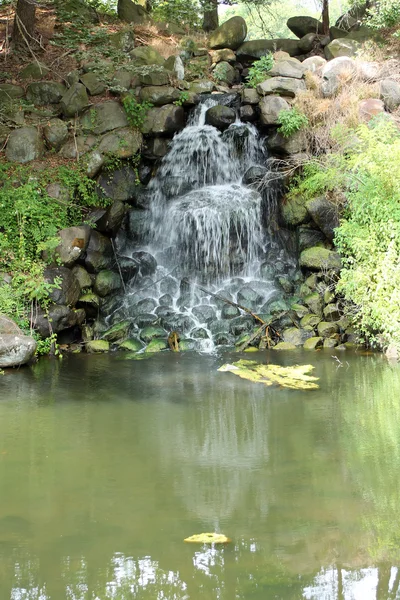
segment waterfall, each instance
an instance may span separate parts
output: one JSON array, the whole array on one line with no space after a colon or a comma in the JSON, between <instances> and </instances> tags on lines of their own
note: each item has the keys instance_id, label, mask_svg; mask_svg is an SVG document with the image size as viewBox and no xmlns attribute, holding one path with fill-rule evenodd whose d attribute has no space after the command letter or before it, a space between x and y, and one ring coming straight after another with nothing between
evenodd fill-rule
<instances>
[{"instance_id":1,"label":"waterfall","mask_svg":"<svg viewBox=\"0 0 400 600\"><path fill-rule=\"evenodd\" d=\"M254 327L253 319L215 297L216 293L259 313L267 313L269 304L279 296L270 267L266 260L266 249L272 247L265 225L265 196L253 188L243 184L243 177L250 167L264 166L266 162L262 141L255 127L238 120L223 132L206 123L206 113L210 107L222 102L222 96L213 95L200 103L192 112L184 129L173 138L169 150L148 187L151 197L150 208L138 215L138 209L133 209L128 221L145 220L142 247L130 236L129 229L124 239L116 239L123 269L127 268L131 276L126 286L126 292L120 303L108 312L107 324L110 325L125 318L132 320L139 336L147 325L161 326L166 333L177 330L186 347L209 351L216 345L232 345L236 339ZM279 251L273 258L279 266Z\"/></svg>"}]
</instances>

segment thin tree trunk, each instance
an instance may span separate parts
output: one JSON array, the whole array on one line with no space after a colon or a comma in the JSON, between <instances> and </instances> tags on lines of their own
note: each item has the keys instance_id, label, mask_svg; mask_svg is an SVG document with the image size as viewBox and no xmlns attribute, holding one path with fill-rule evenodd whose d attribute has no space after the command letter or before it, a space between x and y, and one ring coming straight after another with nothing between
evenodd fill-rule
<instances>
[{"instance_id":1,"label":"thin tree trunk","mask_svg":"<svg viewBox=\"0 0 400 600\"><path fill-rule=\"evenodd\" d=\"M30 0L18 0L14 22L12 41L15 46L24 46L32 44L35 25L35 21L36 5Z\"/></svg>"},{"instance_id":2,"label":"thin tree trunk","mask_svg":"<svg viewBox=\"0 0 400 600\"><path fill-rule=\"evenodd\" d=\"M202 27L205 32L216 30L215 29L219 26L218 9L218 0L207 0L207 8L209 9L204 11L203 23Z\"/></svg>"},{"instance_id":3,"label":"thin tree trunk","mask_svg":"<svg viewBox=\"0 0 400 600\"><path fill-rule=\"evenodd\" d=\"M329 0L323 0L322 7L322 15L323 31L324 35L329 35Z\"/></svg>"}]
</instances>

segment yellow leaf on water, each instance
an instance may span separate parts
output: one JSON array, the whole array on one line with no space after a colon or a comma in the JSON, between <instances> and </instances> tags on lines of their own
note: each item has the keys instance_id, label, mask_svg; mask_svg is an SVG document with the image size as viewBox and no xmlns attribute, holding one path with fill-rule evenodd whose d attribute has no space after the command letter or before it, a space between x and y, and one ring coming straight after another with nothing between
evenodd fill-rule
<instances>
[{"instance_id":1,"label":"yellow leaf on water","mask_svg":"<svg viewBox=\"0 0 400 600\"><path fill-rule=\"evenodd\" d=\"M220 544L229 543L231 540L223 534L215 533L203 533L194 535L183 540L185 541L183 542L205 544L203 543Z\"/></svg>"},{"instance_id":2,"label":"yellow leaf on water","mask_svg":"<svg viewBox=\"0 0 400 600\"><path fill-rule=\"evenodd\" d=\"M297 365L289 367L285 367L278 365L269 365L261 364L255 361L245 360L240 360L232 364L226 364L219 368L218 371L226 372L228 371L244 379L270 386L276 384L286 388L307 390L318 389L318 378L307 374L315 368L311 365Z\"/></svg>"}]
</instances>

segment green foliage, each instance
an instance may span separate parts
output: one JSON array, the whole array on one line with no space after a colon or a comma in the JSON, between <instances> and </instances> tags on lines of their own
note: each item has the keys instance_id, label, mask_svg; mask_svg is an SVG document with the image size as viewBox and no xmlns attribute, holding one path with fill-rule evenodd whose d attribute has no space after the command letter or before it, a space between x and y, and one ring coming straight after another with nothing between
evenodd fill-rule
<instances>
[{"instance_id":1,"label":"green foliage","mask_svg":"<svg viewBox=\"0 0 400 600\"><path fill-rule=\"evenodd\" d=\"M185 91L182 91L180 94L179 98L175 101L174 102L173 104L177 106L182 106L188 101L189 97L189 93Z\"/></svg>"},{"instance_id":2,"label":"green foliage","mask_svg":"<svg viewBox=\"0 0 400 600\"><path fill-rule=\"evenodd\" d=\"M195 28L200 26L201 22L201 8L200 3L196 0L152 0L152 14L155 21L158 21L170 23L170 22L175 23L181 26L186 26L190 28Z\"/></svg>"},{"instance_id":3,"label":"green foliage","mask_svg":"<svg viewBox=\"0 0 400 600\"><path fill-rule=\"evenodd\" d=\"M146 118L147 114L149 110L153 105L152 103L146 101L142 102L138 102L134 95L132 93L128 93L122 100L123 105L126 112L128 121L131 126L138 128L142 126Z\"/></svg>"},{"instance_id":4,"label":"green foliage","mask_svg":"<svg viewBox=\"0 0 400 600\"><path fill-rule=\"evenodd\" d=\"M398 0L379 0L375 5L368 10L368 25L376 29L395 27L400 25L400 4Z\"/></svg>"},{"instance_id":5,"label":"green foliage","mask_svg":"<svg viewBox=\"0 0 400 600\"><path fill-rule=\"evenodd\" d=\"M285 138L289 137L295 133L308 126L308 118L302 113L295 108L287 110L280 110L278 117L278 123L280 126L278 130Z\"/></svg>"},{"instance_id":6,"label":"green foliage","mask_svg":"<svg viewBox=\"0 0 400 600\"><path fill-rule=\"evenodd\" d=\"M272 54L270 52L264 56L262 56L259 60L255 61L250 69L248 75L247 80L250 86L254 88L268 78L268 73L272 68L274 63Z\"/></svg>"}]
</instances>

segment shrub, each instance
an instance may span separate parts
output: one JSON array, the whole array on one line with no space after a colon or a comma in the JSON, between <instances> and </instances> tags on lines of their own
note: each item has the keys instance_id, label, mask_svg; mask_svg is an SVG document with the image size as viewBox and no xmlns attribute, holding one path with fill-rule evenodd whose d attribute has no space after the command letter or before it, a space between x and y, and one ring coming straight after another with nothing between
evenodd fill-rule
<instances>
[{"instance_id":1,"label":"shrub","mask_svg":"<svg viewBox=\"0 0 400 600\"><path fill-rule=\"evenodd\" d=\"M287 110L281 110L278 116L278 123L280 126L278 130L285 137L289 137L295 133L308 126L308 120L306 116L295 108Z\"/></svg>"},{"instance_id":2,"label":"shrub","mask_svg":"<svg viewBox=\"0 0 400 600\"><path fill-rule=\"evenodd\" d=\"M252 67L249 70L247 80L250 86L254 88L261 83L268 77L268 73L272 68L274 63L272 54L270 52L253 63Z\"/></svg>"},{"instance_id":3,"label":"shrub","mask_svg":"<svg viewBox=\"0 0 400 600\"><path fill-rule=\"evenodd\" d=\"M127 118L130 125L137 128L141 128L146 118L147 114L149 110L154 104L144 101L145 102L138 102L133 94L129 93L124 97L122 102L127 115Z\"/></svg>"},{"instance_id":4,"label":"shrub","mask_svg":"<svg viewBox=\"0 0 400 600\"><path fill-rule=\"evenodd\" d=\"M380 0L368 10L368 25L375 29L390 28L400 25L400 5L398 0Z\"/></svg>"}]
</instances>

